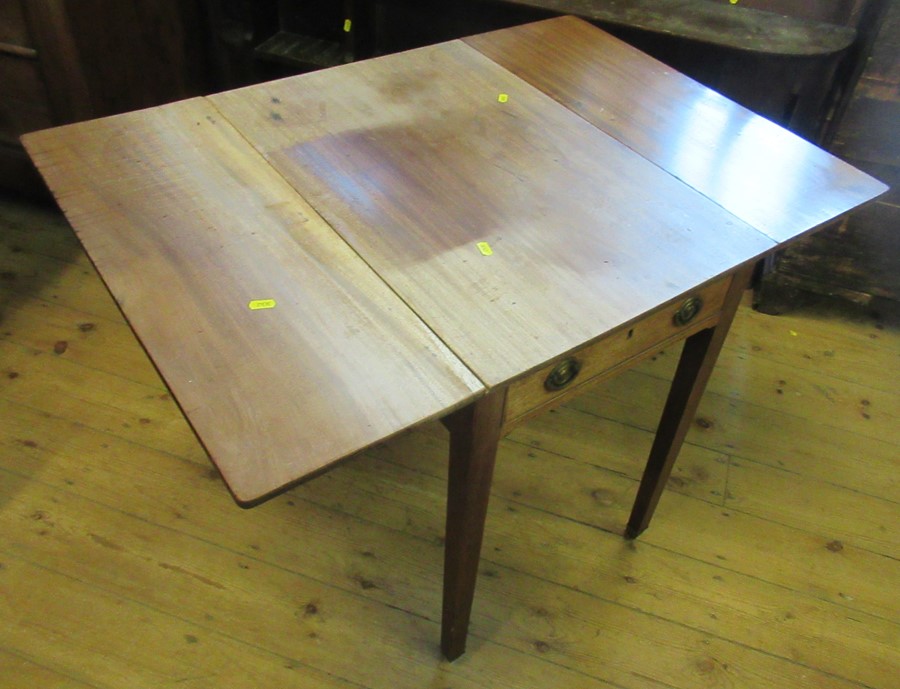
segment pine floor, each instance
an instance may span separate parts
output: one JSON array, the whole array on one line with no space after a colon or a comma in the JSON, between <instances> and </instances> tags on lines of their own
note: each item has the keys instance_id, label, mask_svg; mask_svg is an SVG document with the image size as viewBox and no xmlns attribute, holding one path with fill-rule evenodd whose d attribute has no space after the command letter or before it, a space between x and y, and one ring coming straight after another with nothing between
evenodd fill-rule
<instances>
[{"instance_id":1,"label":"pine floor","mask_svg":"<svg viewBox=\"0 0 900 689\"><path fill-rule=\"evenodd\" d=\"M517 430L501 445L467 654L451 665L438 656L446 436L439 424L411 432L348 461L337 469L250 511L236 506L63 220L56 212L0 198L0 688L16 688L298 687L395 689L744 687L753 689L895 687L900 676L900 494L897 489L900 454L900 331L876 319L809 312L771 318L743 307L651 528L635 543L620 537L677 352L670 351Z\"/></svg>"}]
</instances>

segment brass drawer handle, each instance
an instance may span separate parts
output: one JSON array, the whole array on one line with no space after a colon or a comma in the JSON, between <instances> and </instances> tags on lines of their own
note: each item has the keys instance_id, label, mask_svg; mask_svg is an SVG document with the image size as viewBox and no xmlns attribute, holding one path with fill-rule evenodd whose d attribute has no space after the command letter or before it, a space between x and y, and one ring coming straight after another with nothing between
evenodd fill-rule
<instances>
[{"instance_id":1,"label":"brass drawer handle","mask_svg":"<svg viewBox=\"0 0 900 689\"><path fill-rule=\"evenodd\" d=\"M703 304L701 297L690 297L684 301L674 315L673 319L675 326L683 326L688 324L701 311Z\"/></svg>"},{"instance_id":2,"label":"brass drawer handle","mask_svg":"<svg viewBox=\"0 0 900 689\"><path fill-rule=\"evenodd\" d=\"M547 377L544 383L544 387L549 391L558 391L570 384L577 376L581 367L580 363L574 358L568 358L557 364Z\"/></svg>"}]
</instances>

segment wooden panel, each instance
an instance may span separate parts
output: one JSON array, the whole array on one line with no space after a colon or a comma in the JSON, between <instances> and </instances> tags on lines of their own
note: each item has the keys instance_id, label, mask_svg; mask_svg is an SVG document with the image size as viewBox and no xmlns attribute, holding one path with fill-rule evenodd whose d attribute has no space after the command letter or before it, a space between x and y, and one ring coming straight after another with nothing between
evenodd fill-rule
<instances>
[{"instance_id":1,"label":"wooden panel","mask_svg":"<svg viewBox=\"0 0 900 689\"><path fill-rule=\"evenodd\" d=\"M207 28L202 0L132 0L128 2L110 3L106 0L65 0L66 12L81 72L88 87L94 116L112 114L160 104L202 94L207 88L205 43Z\"/></svg>"},{"instance_id":2,"label":"wooden panel","mask_svg":"<svg viewBox=\"0 0 900 689\"><path fill-rule=\"evenodd\" d=\"M90 91L83 72L83 58L78 49L76 38L71 28L70 19L66 0L29 0L24 6L30 25L41 29L34 36L43 74L47 78L48 92L56 124L85 119L97 114L91 103ZM122 53L116 53L113 60L109 54L103 58L114 63L125 58Z\"/></svg>"},{"instance_id":3,"label":"wooden panel","mask_svg":"<svg viewBox=\"0 0 900 689\"><path fill-rule=\"evenodd\" d=\"M215 104L436 332L487 385L500 385L596 338L775 246L773 242L463 43L454 42L213 96ZM481 255L478 242L488 242L494 254Z\"/></svg>"},{"instance_id":4,"label":"wooden panel","mask_svg":"<svg viewBox=\"0 0 900 689\"><path fill-rule=\"evenodd\" d=\"M20 0L3 0L0 4L0 44L7 44L24 48L32 48L33 46L23 12Z\"/></svg>"},{"instance_id":5,"label":"wooden panel","mask_svg":"<svg viewBox=\"0 0 900 689\"><path fill-rule=\"evenodd\" d=\"M131 2L111 3L104 0L28 0L24 6L29 24L35 29L34 37L57 123L74 121L151 106L201 93L206 87L206 56L204 52L202 13L198 0L137 0Z\"/></svg>"},{"instance_id":6,"label":"wooden panel","mask_svg":"<svg viewBox=\"0 0 900 689\"><path fill-rule=\"evenodd\" d=\"M17 143L18 136L27 131L32 131L50 126L52 122L46 90L41 76L38 63L29 59L0 53L0 87L4 95L0 99L0 140L9 143Z\"/></svg>"},{"instance_id":7,"label":"wooden panel","mask_svg":"<svg viewBox=\"0 0 900 689\"><path fill-rule=\"evenodd\" d=\"M510 385L506 403L504 425L508 427L539 410L558 405L597 379L618 371L661 349L674 340L683 338L694 332L714 324L730 281L723 279L685 296L702 298L703 306L691 322L684 325L674 323L674 316L682 302L682 298L633 324L627 325L590 346L570 355L578 361L580 368L571 385L556 391L546 390L545 382L555 366L555 362Z\"/></svg>"},{"instance_id":8,"label":"wooden panel","mask_svg":"<svg viewBox=\"0 0 900 689\"><path fill-rule=\"evenodd\" d=\"M204 100L192 100L150 111L55 129L26 137L25 144L93 260L239 501L252 501L410 425L445 412L477 395L481 385L340 239ZM276 308L250 310L250 300L275 299Z\"/></svg>"},{"instance_id":9,"label":"wooden panel","mask_svg":"<svg viewBox=\"0 0 900 689\"><path fill-rule=\"evenodd\" d=\"M561 18L470 38L465 41L688 184L730 212L782 243L855 207L886 190L884 185L805 141L631 47L577 19Z\"/></svg>"}]
</instances>

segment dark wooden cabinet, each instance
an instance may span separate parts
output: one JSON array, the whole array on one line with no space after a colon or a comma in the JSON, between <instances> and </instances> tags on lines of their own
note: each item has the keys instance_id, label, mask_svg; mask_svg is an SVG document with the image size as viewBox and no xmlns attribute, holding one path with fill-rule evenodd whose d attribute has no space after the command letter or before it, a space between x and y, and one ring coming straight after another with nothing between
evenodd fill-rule
<instances>
[{"instance_id":1,"label":"dark wooden cabinet","mask_svg":"<svg viewBox=\"0 0 900 689\"><path fill-rule=\"evenodd\" d=\"M0 133L0 187L35 194L43 188L18 142L21 134L59 124L150 106L200 93L206 89L208 69L207 23L199 0L130 0L121 3L104 0L0 0Z\"/></svg>"},{"instance_id":2,"label":"dark wooden cabinet","mask_svg":"<svg viewBox=\"0 0 900 689\"><path fill-rule=\"evenodd\" d=\"M368 0L269 0L261 2L252 0L206 0L212 35L212 50L217 86L222 90L345 63L375 55L374 30L378 3Z\"/></svg>"},{"instance_id":3,"label":"dark wooden cabinet","mask_svg":"<svg viewBox=\"0 0 900 689\"><path fill-rule=\"evenodd\" d=\"M782 313L802 304L837 298L845 305L855 304L887 323L900 324L900 193L900 3L890 1L880 24L880 31L871 33L872 48L863 64L865 68L839 122L829 147L837 155L892 186L890 192L832 227L802 240L779 256L776 269L765 275L758 291L758 308L769 313Z\"/></svg>"}]
</instances>

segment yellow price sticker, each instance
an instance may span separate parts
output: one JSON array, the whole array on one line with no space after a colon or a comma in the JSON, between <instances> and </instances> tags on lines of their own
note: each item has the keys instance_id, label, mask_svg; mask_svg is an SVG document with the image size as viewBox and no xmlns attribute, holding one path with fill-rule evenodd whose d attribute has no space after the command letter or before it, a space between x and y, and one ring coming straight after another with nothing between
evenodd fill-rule
<instances>
[{"instance_id":1,"label":"yellow price sticker","mask_svg":"<svg viewBox=\"0 0 900 689\"><path fill-rule=\"evenodd\" d=\"M258 300L251 300L248 304L248 308L251 310L255 310L270 309L275 308L277 302L273 299L262 299Z\"/></svg>"},{"instance_id":2,"label":"yellow price sticker","mask_svg":"<svg viewBox=\"0 0 900 689\"><path fill-rule=\"evenodd\" d=\"M489 256L493 255L493 251L491 247L488 242L483 241L477 243L477 247L482 255Z\"/></svg>"},{"instance_id":3,"label":"yellow price sticker","mask_svg":"<svg viewBox=\"0 0 900 689\"><path fill-rule=\"evenodd\" d=\"M508 94L504 93L500 93L498 96L498 102L503 103L509 102L508 101Z\"/></svg>"},{"instance_id":4,"label":"yellow price sticker","mask_svg":"<svg viewBox=\"0 0 900 689\"><path fill-rule=\"evenodd\" d=\"M343 26L343 30L348 33L350 32L352 27L352 23L351 19L347 18L349 19L345 19Z\"/></svg>"}]
</instances>

